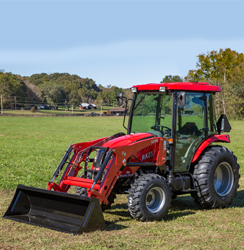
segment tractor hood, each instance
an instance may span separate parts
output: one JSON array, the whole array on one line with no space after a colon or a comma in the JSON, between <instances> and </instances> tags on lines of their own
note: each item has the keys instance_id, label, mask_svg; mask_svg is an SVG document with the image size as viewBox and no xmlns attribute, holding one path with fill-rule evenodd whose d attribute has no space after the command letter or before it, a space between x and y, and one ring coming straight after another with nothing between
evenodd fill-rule
<instances>
[{"instance_id":1,"label":"tractor hood","mask_svg":"<svg viewBox=\"0 0 244 250\"><path fill-rule=\"evenodd\" d=\"M149 133L136 133L138 134L133 134L122 136L119 137L109 141L102 146L104 147L115 148L123 146L130 145L132 143L145 139L154 138L155 136Z\"/></svg>"}]
</instances>

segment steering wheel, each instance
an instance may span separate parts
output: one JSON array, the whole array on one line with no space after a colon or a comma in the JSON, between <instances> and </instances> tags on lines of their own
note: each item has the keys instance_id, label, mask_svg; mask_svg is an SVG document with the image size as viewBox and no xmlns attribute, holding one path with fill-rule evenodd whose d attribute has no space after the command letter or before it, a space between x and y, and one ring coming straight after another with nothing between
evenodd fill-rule
<instances>
[{"instance_id":1,"label":"steering wheel","mask_svg":"<svg viewBox=\"0 0 244 250\"><path fill-rule=\"evenodd\" d=\"M170 134L171 132L171 128L168 127L163 125L155 125L150 128L155 129L158 127L162 128L160 130L160 132L163 134L169 134L167 133L166 132L165 130L164 132L164 128L168 129L166 130L169 130Z\"/></svg>"}]
</instances>

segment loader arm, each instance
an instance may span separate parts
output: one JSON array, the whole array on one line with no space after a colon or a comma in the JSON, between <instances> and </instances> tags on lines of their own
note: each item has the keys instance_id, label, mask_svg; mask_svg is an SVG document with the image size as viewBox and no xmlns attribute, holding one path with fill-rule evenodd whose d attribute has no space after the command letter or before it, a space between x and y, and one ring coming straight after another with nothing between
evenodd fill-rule
<instances>
[{"instance_id":1,"label":"loader arm","mask_svg":"<svg viewBox=\"0 0 244 250\"><path fill-rule=\"evenodd\" d=\"M78 173L82 168L81 163L85 161L88 153L91 147L92 146L96 145L97 146L101 146L108 141L111 137L105 137L93 141L80 143L72 145L69 146L64 155L64 156L58 166L53 175L52 180L48 182L48 190L51 190L63 192L67 192L70 187L70 185L63 182L63 180L67 180L70 177L76 177ZM66 168L62 175L60 182L57 184L54 182L57 177L61 174L61 170L62 170L65 164L67 164ZM70 160L69 158L72 153L74 153L73 154Z\"/></svg>"},{"instance_id":2,"label":"loader arm","mask_svg":"<svg viewBox=\"0 0 244 250\"><path fill-rule=\"evenodd\" d=\"M108 204L108 197L113 189L117 181L122 173L127 172L127 176L129 177L133 176L140 167L137 162L136 164L130 163L130 158L137 155L141 150L151 146L155 144L155 151L153 151L158 153L155 158L155 162L149 163L151 165L159 166L163 165L166 161L166 139L161 137L155 138L151 138L143 140L138 142L134 142L129 145L121 147L110 149L111 158L109 156L106 163L106 160L100 170L102 172L106 167L106 173L103 178L103 179L99 185L99 188L94 188L97 184L99 176L95 179L90 189L88 189L88 196L97 197L101 203ZM145 164L145 162L141 162L141 165ZM128 167L127 171L123 170Z\"/></svg>"}]
</instances>

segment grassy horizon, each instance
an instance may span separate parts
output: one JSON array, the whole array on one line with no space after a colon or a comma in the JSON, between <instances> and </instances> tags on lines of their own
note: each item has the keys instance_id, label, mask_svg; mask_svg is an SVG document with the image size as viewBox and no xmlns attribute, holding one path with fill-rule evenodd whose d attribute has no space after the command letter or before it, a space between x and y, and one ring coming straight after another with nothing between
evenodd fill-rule
<instances>
[{"instance_id":1,"label":"grassy horizon","mask_svg":"<svg viewBox=\"0 0 244 250\"><path fill-rule=\"evenodd\" d=\"M62 115L81 114L89 114L93 112L96 113L100 114L101 113L101 109L80 109L79 107L75 107L72 112L72 107L68 108L70 109L61 106L60 105L58 110L38 109L34 111L36 112L31 112L30 110L26 110L16 109L18 110L12 109L3 109L3 114L23 115L34 115L38 116L45 115L55 115L57 114ZM108 111L114 107L110 106L103 106L102 109L102 111Z\"/></svg>"}]
</instances>

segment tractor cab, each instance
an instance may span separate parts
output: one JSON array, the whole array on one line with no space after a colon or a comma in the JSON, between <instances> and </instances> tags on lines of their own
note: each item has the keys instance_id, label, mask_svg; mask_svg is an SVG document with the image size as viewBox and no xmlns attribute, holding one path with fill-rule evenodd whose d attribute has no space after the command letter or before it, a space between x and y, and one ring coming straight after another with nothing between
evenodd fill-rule
<instances>
[{"instance_id":1,"label":"tractor cab","mask_svg":"<svg viewBox=\"0 0 244 250\"><path fill-rule=\"evenodd\" d=\"M130 110L130 116L127 133L132 134L143 132L147 132L157 137L165 137L167 140L167 154L168 166L173 164L174 171L189 171L190 165L196 150L203 141L212 135L217 134L217 126L214 108L213 95L221 89L217 86L212 86L207 83L164 83L160 84L150 84L134 86L131 89L134 94ZM172 156L172 161L169 160ZM122 95L119 96L121 100Z\"/></svg>"}]
</instances>

